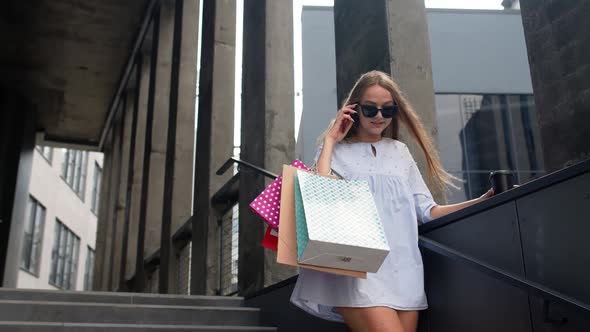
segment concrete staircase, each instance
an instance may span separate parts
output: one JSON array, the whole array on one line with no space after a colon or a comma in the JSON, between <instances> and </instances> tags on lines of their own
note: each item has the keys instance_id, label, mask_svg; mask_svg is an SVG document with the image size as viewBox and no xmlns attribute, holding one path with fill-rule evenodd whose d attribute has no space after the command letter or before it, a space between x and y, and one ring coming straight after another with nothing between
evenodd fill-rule
<instances>
[{"instance_id":1,"label":"concrete staircase","mask_svg":"<svg viewBox=\"0 0 590 332\"><path fill-rule=\"evenodd\" d=\"M273 327L259 327L259 309L245 307L243 298L231 297L193 296L123 293L87 292L11 289L0 288L0 332L60 332L64 331L73 332L98 332L147 331L151 332L182 331L278 331Z\"/></svg>"}]
</instances>

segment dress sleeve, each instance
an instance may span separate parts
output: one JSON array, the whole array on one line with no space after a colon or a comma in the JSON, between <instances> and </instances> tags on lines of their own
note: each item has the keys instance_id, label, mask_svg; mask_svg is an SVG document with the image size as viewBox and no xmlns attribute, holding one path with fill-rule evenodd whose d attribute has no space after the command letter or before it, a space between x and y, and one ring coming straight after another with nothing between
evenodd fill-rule
<instances>
[{"instance_id":1,"label":"dress sleeve","mask_svg":"<svg viewBox=\"0 0 590 332\"><path fill-rule=\"evenodd\" d=\"M413 194L414 203L417 217L420 224L422 224L432 220L430 211L436 204L429 189L425 183L415 161L406 146L406 148L410 166L409 169L409 175L408 179L410 188Z\"/></svg>"}]
</instances>

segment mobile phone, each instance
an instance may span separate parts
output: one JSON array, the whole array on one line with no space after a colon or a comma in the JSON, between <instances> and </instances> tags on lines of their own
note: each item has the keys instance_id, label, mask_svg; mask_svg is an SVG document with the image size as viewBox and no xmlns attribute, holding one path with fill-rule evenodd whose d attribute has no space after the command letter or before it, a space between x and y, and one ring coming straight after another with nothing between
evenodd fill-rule
<instances>
[{"instance_id":1,"label":"mobile phone","mask_svg":"<svg viewBox=\"0 0 590 332\"><path fill-rule=\"evenodd\" d=\"M345 132L348 125L349 120L348 119L344 119L342 122L341 129L342 132ZM358 113L352 113L351 115L352 119L356 122L359 121ZM359 112L358 111L358 106L359 105L355 106L355 111Z\"/></svg>"}]
</instances>

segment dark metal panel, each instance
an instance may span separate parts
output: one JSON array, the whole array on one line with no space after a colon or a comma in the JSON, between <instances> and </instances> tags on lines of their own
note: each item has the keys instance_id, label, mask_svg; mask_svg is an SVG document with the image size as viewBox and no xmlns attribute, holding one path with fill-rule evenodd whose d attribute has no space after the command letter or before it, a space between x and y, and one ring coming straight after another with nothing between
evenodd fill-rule
<instances>
[{"instance_id":1,"label":"dark metal panel","mask_svg":"<svg viewBox=\"0 0 590 332\"><path fill-rule=\"evenodd\" d=\"M519 276L524 278L524 270L515 202L510 202L469 217L435 230L424 235L425 236L458 251Z\"/></svg>"},{"instance_id":2,"label":"dark metal panel","mask_svg":"<svg viewBox=\"0 0 590 332\"><path fill-rule=\"evenodd\" d=\"M214 53L215 14L216 10L215 1L204 1L202 10L201 55L200 63L197 139L194 167L195 167L193 213L192 224L193 234L191 252L191 275L190 294L205 294L207 287L207 268L209 221L210 205L209 201L210 191L211 157L212 111L212 100Z\"/></svg>"},{"instance_id":3,"label":"dark metal panel","mask_svg":"<svg viewBox=\"0 0 590 332\"><path fill-rule=\"evenodd\" d=\"M470 256L462 253L437 242L421 236L419 242L421 249L430 251L454 260L460 263L467 268L472 268L498 280L527 292L531 295L541 296L548 301L564 303L586 311L586 313L590 313L590 306L576 300L566 295L560 293L543 285L536 283L494 266L488 264Z\"/></svg>"},{"instance_id":4,"label":"dark metal panel","mask_svg":"<svg viewBox=\"0 0 590 332\"><path fill-rule=\"evenodd\" d=\"M172 245L171 241L172 207L174 180L177 120L179 75L181 50L183 14L184 0L175 0L175 9L171 72L171 83L169 101L169 112L167 136L167 141L165 165L164 188L160 246L161 256L158 283L159 281L158 289L160 293L164 294L168 293L169 286L170 262Z\"/></svg>"},{"instance_id":5,"label":"dark metal panel","mask_svg":"<svg viewBox=\"0 0 590 332\"><path fill-rule=\"evenodd\" d=\"M160 7L159 5L153 10L152 23L152 45L150 63L150 73L146 120L146 127L144 148L141 192L139 214L136 262L135 283L134 290L142 292L145 286L146 278L144 263L145 233L149 181L150 163L152 145L154 105L156 78L157 61L158 55L160 24Z\"/></svg>"},{"instance_id":6,"label":"dark metal panel","mask_svg":"<svg viewBox=\"0 0 590 332\"><path fill-rule=\"evenodd\" d=\"M131 205L133 183L136 140L137 128L141 82L143 58L142 54L137 54L135 61L135 77L136 85L134 91L133 111L132 116L131 133L129 146L128 167L125 204L123 233L122 240L122 250L120 267L119 290L127 290L125 275L128 249L129 229Z\"/></svg>"},{"instance_id":7,"label":"dark metal panel","mask_svg":"<svg viewBox=\"0 0 590 332\"><path fill-rule=\"evenodd\" d=\"M531 314L533 325L533 331L538 332L575 332L588 331L590 328L590 316L587 312L577 307L560 302L552 302L546 303L542 298L533 296L530 298Z\"/></svg>"},{"instance_id":8,"label":"dark metal panel","mask_svg":"<svg viewBox=\"0 0 590 332\"><path fill-rule=\"evenodd\" d=\"M527 278L590 305L590 288L588 284L590 277L590 252L588 244L588 236L590 232L590 221L588 215L588 208L590 204L590 173L587 173L521 198L517 200L518 211L520 219L524 256Z\"/></svg>"},{"instance_id":9,"label":"dark metal panel","mask_svg":"<svg viewBox=\"0 0 590 332\"><path fill-rule=\"evenodd\" d=\"M429 332L440 332L475 331L481 332L512 331L510 332L531 331L531 324L529 314L528 298L526 292L487 275L451 259L425 250L423 256L425 267L425 285L428 296L429 308L427 313Z\"/></svg>"},{"instance_id":10,"label":"dark metal panel","mask_svg":"<svg viewBox=\"0 0 590 332\"><path fill-rule=\"evenodd\" d=\"M264 167L265 161L266 103L266 58L265 54L266 32L266 0L244 1L243 53L242 89L241 148L240 158L258 166ZM242 296L264 288L264 250L260 245L263 237L264 227L252 212L248 205L264 187L264 176L252 169L244 167L240 169L239 216L239 248L238 271L238 290Z\"/></svg>"},{"instance_id":11,"label":"dark metal panel","mask_svg":"<svg viewBox=\"0 0 590 332\"><path fill-rule=\"evenodd\" d=\"M590 159L576 164L572 166L544 176L513 189L492 197L482 202L463 209L420 226L419 228L420 234L425 234L434 230L463 219L480 213L491 208L510 202L565 181L586 173L590 172Z\"/></svg>"}]
</instances>

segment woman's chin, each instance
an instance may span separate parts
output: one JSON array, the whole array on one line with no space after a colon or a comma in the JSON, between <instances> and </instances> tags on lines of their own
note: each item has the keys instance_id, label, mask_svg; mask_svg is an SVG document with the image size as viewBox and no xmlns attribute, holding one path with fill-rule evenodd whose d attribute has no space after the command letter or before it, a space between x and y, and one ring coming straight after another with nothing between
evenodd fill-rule
<instances>
[{"instance_id":1,"label":"woman's chin","mask_svg":"<svg viewBox=\"0 0 590 332\"><path fill-rule=\"evenodd\" d=\"M382 136L382 134L385 128L371 128L371 130L369 130L369 133L371 136L378 137Z\"/></svg>"},{"instance_id":2,"label":"woman's chin","mask_svg":"<svg viewBox=\"0 0 590 332\"><path fill-rule=\"evenodd\" d=\"M381 137L383 132L386 128L384 127L376 127L372 126L368 128L363 128L364 136L372 137L377 138Z\"/></svg>"}]
</instances>

